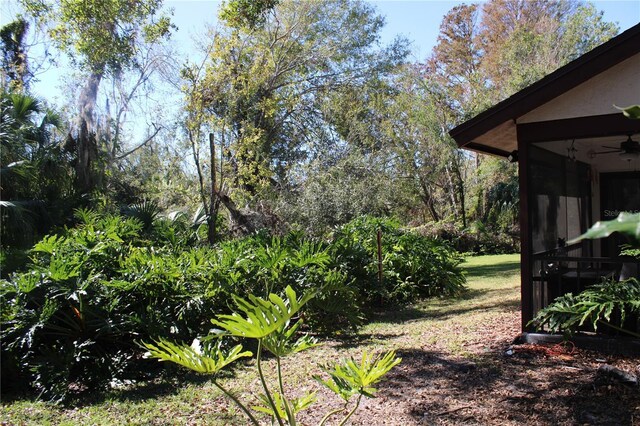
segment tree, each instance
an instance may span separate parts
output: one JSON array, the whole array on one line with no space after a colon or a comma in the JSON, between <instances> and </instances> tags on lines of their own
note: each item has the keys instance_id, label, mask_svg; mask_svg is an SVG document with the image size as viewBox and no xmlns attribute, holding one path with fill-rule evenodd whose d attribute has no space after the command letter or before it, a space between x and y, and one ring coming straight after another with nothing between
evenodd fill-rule
<instances>
[{"instance_id":1,"label":"tree","mask_svg":"<svg viewBox=\"0 0 640 426\"><path fill-rule=\"evenodd\" d=\"M62 223L66 215L63 206L69 207L69 202L74 196L71 186L72 174L66 161L61 161L66 155L62 146L61 134L55 130L61 127L60 117L29 94L1 92L0 99L2 118L0 133L1 150L0 155L0 172L1 180L0 195L2 242L3 248L28 246L38 234L43 235L52 225Z\"/></svg>"},{"instance_id":2,"label":"tree","mask_svg":"<svg viewBox=\"0 0 640 426\"><path fill-rule=\"evenodd\" d=\"M234 199L249 204L273 190L292 184L290 172L292 165L311 157L319 142L317 138L331 122L323 113L322 106L333 92L349 86L356 87L375 75L387 72L408 53L401 41L384 50L375 49L383 22L369 5L362 2L329 1L325 2L281 2L265 13L263 24L253 27L240 27L230 25L215 34L203 78L191 79L198 87L189 88L188 109L194 115L206 113L205 121L218 143L228 169L228 184ZM221 197L228 210L230 206L231 197ZM191 76L198 74L195 67L189 72Z\"/></svg>"},{"instance_id":3,"label":"tree","mask_svg":"<svg viewBox=\"0 0 640 426\"><path fill-rule=\"evenodd\" d=\"M28 22L21 18L19 18L0 28L0 47L2 54L1 62L2 90L8 92L25 92L28 88L29 83L31 76L29 70L24 42L28 29Z\"/></svg>"},{"instance_id":4,"label":"tree","mask_svg":"<svg viewBox=\"0 0 640 426\"><path fill-rule=\"evenodd\" d=\"M445 131L479 113L491 105L520 90L613 36L617 30L616 26L605 22L593 6L575 2L553 1L493 0L479 5L464 5L453 8L443 19L437 44L424 66L425 72L422 76L430 94L429 100L420 100L427 114L435 107L439 123ZM503 174L505 181L475 179L474 183L465 176L478 176L477 172L471 174L468 168L474 164L476 169L482 164L482 158L462 153L444 137L441 143L444 151L441 157L450 159L442 172L451 177L446 194L451 205L458 205L456 217L465 222L465 210L472 208L480 219L486 219L490 211L497 211L486 204L497 203L504 204L504 200L486 199L500 188L513 188L513 173ZM466 193L470 190L477 202L468 204ZM475 185L491 184L482 195Z\"/></svg>"},{"instance_id":5,"label":"tree","mask_svg":"<svg viewBox=\"0 0 640 426\"><path fill-rule=\"evenodd\" d=\"M77 188L84 193L90 192L100 182L100 174L96 163L98 159L98 136L96 130L95 106L101 81L108 75L117 76L131 69L137 68L139 64L136 60L136 52L141 43L152 43L168 37L172 27L168 17L158 15L162 0L117 0L106 2L99 0L66 0L62 2L47 0L20 0L26 10L48 33L55 46L68 55L72 62L84 71L86 79L79 95L77 107L78 112L74 132L71 138L76 150L76 167Z\"/></svg>"}]
</instances>

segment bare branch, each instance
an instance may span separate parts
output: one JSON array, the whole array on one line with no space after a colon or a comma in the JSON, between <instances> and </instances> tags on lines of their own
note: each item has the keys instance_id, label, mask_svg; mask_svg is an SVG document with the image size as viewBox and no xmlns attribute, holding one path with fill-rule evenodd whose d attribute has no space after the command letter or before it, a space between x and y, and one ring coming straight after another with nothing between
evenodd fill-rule
<instances>
[{"instance_id":1,"label":"bare branch","mask_svg":"<svg viewBox=\"0 0 640 426\"><path fill-rule=\"evenodd\" d=\"M149 136L141 143L137 146L123 154L114 158L116 159L114 160L118 161L123 159L135 152L153 140L153 139L163 128L162 126L158 126L154 123L153 125L155 129L153 133Z\"/></svg>"}]
</instances>

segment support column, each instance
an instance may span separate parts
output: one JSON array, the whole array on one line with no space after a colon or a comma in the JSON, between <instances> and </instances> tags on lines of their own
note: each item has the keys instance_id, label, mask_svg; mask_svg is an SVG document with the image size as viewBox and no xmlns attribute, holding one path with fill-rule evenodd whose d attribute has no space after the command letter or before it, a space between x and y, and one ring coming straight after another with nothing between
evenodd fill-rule
<instances>
[{"instance_id":1,"label":"support column","mask_svg":"<svg viewBox=\"0 0 640 426\"><path fill-rule=\"evenodd\" d=\"M519 202L520 209L519 213L520 227L521 255L521 323L522 331L532 331L531 327L527 327L528 322L533 319L533 291L532 256L530 218L529 170L528 147L526 142L518 135L518 155L519 177Z\"/></svg>"}]
</instances>

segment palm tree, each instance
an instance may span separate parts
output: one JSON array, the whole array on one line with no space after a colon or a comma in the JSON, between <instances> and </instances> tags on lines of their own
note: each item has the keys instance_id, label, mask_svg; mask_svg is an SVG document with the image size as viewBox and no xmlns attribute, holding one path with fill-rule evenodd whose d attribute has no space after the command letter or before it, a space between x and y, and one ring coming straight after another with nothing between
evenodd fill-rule
<instances>
[{"instance_id":1,"label":"palm tree","mask_svg":"<svg viewBox=\"0 0 640 426\"><path fill-rule=\"evenodd\" d=\"M3 250L9 247L24 247L30 245L38 234L45 232L59 219L59 211L54 207L71 194L69 161L54 130L61 127L59 116L46 108L33 96L22 93L10 93L2 92L0 96L0 111L2 118L0 126L0 213Z\"/></svg>"}]
</instances>

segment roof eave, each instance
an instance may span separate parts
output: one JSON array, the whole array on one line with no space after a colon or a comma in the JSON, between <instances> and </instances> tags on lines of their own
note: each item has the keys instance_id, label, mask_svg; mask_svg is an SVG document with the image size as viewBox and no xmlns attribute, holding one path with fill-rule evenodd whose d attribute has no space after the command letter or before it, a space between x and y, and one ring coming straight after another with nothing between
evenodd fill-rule
<instances>
[{"instance_id":1,"label":"roof eave","mask_svg":"<svg viewBox=\"0 0 640 426\"><path fill-rule=\"evenodd\" d=\"M492 148L481 144L474 143L474 139L484 134L499 125L509 120L514 120L523 115L617 64L640 52L640 23L597 47L531 85L451 130L449 133L459 146L479 151L491 153L485 150Z\"/></svg>"}]
</instances>

